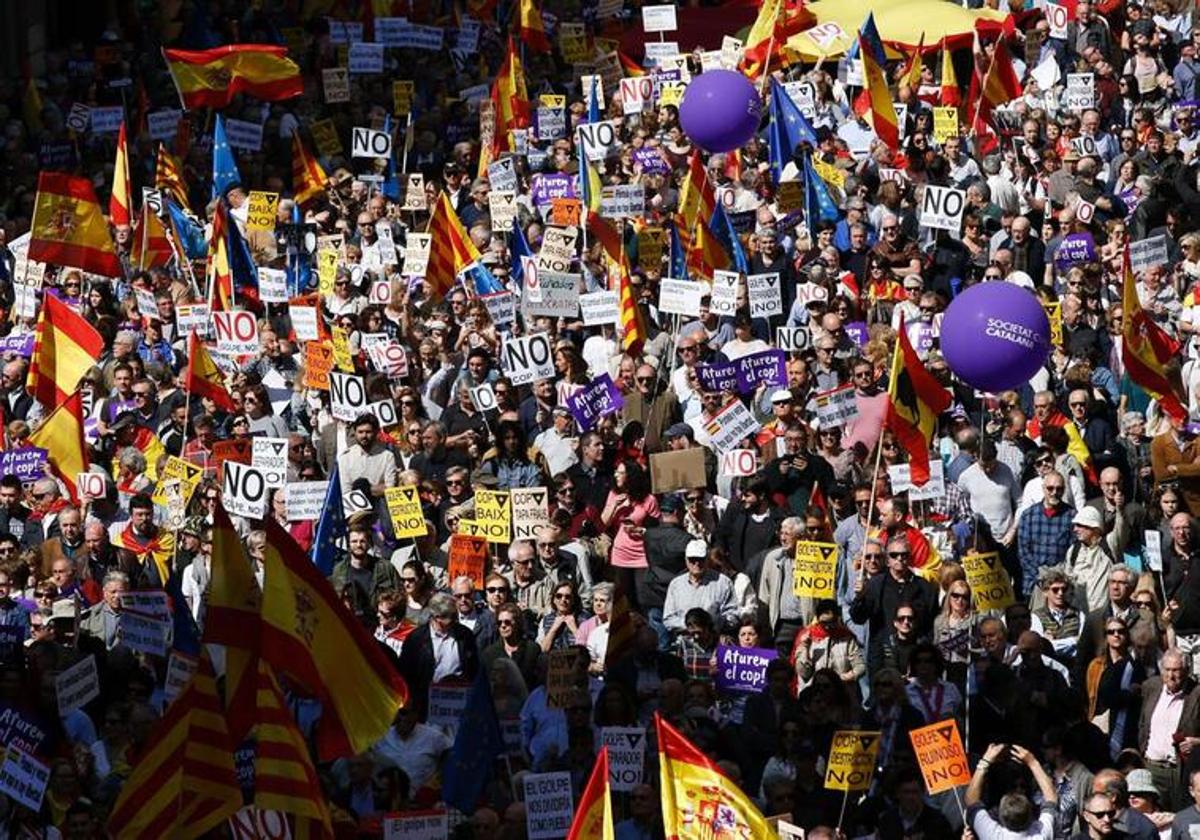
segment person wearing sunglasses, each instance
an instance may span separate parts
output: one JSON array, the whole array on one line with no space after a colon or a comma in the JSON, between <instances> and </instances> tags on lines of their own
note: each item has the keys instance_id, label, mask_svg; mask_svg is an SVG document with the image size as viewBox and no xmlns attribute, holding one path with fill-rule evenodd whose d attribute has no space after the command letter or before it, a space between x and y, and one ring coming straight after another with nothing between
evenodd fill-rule
<instances>
[{"instance_id":1,"label":"person wearing sunglasses","mask_svg":"<svg viewBox=\"0 0 1200 840\"><path fill-rule=\"evenodd\" d=\"M506 658L516 665L528 687L537 686L543 679L539 674L539 668L545 657L539 645L527 638L525 630L525 614L518 605L506 600L496 611L496 621L497 639L480 651L481 664L491 674L496 662Z\"/></svg>"},{"instance_id":2,"label":"person wearing sunglasses","mask_svg":"<svg viewBox=\"0 0 1200 840\"><path fill-rule=\"evenodd\" d=\"M869 624L868 663L883 661L885 643L890 637L902 604L906 605L904 612L909 614L915 636L922 637L930 631L938 602L938 593L935 585L913 573L911 565L912 554L909 542L902 537L888 539L886 546L886 572L866 580L860 573L854 581L854 599L849 610L852 621Z\"/></svg>"}]
</instances>

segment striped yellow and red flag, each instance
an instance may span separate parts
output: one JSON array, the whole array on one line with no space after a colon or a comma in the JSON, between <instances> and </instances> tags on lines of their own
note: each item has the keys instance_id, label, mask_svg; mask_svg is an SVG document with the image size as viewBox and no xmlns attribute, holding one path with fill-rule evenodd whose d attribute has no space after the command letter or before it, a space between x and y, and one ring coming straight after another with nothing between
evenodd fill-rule
<instances>
[{"instance_id":1,"label":"striped yellow and red flag","mask_svg":"<svg viewBox=\"0 0 1200 840\"><path fill-rule=\"evenodd\" d=\"M217 204L213 217L208 256L207 276L212 311L230 311L233 305L232 272L229 251L227 225L234 223L229 219L225 200L220 200Z\"/></svg>"},{"instance_id":2,"label":"striped yellow and red flag","mask_svg":"<svg viewBox=\"0 0 1200 840\"><path fill-rule=\"evenodd\" d=\"M298 831L297 836L333 838L329 811L306 743L286 702L273 670L267 663L259 660L257 670L257 700L251 711L255 721L254 736L256 754L254 766L254 803L258 808L291 814L299 821L307 821L306 831Z\"/></svg>"},{"instance_id":3,"label":"striped yellow and red flag","mask_svg":"<svg viewBox=\"0 0 1200 840\"><path fill-rule=\"evenodd\" d=\"M776 25L782 9L782 0L762 0L755 20L747 34L741 68L750 79L758 79L769 64L770 55L774 50L772 45L776 32Z\"/></svg>"},{"instance_id":4,"label":"striped yellow and red flag","mask_svg":"<svg viewBox=\"0 0 1200 840\"><path fill-rule=\"evenodd\" d=\"M166 147L160 143L157 155L155 177L155 187L171 198L182 208L188 208L188 193L183 176L183 169L178 159L167 151Z\"/></svg>"},{"instance_id":5,"label":"striped yellow and red flag","mask_svg":"<svg viewBox=\"0 0 1200 840\"><path fill-rule=\"evenodd\" d=\"M925 33L922 31L918 44L909 57L908 63L903 71L899 81L900 85L909 85L915 91L920 87L923 64L922 57Z\"/></svg>"},{"instance_id":6,"label":"striped yellow and red flag","mask_svg":"<svg viewBox=\"0 0 1200 840\"><path fill-rule=\"evenodd\" d=\"M566 840L614 840L614 831L609 776L608 746L601 749L596 758L592 772L579 800Z\"/></svg>"},{"instance_id":7,"label":"striped yellow and red flag","mask_svg":"<svg viewBox=\"0 0 1200 840\"><path fill-rule=\"evenodd\" d=\"M491 91L491 97L494 105L495 123L492 155L497 157L503 152L516 150L511 131L529 127L531 111L523 67L513 38L509 36L507 52Z\"/></svg>"},{"instance_id":8,"label":"striped yellow and red flag","mask_svg":"<svg viewBox=\"0 0 1200 840\"><path fill-rule=\"evenodd\" d=\"M293 132L292 151L293 194L295 200L302 208L324 194L327 176L317 159L308 152L298 132Z\"/></svg>"},{"instance_id":9,"label":"striped yellow and red flag","mask_svg":"<svg viewBox=\"0 0 1200 840\"><path fill-rule=\"evenodd\" d=\"M232 412L237 411L237 407L225 386L224 376L213 360L206 347L194 330L189 336L188 347L188 362L187 375L184 383L187 391L194 397L201 398L206 397L210 399L219 407Z\"/></svg>"},{"instance_id":10,"label":"striped yellow and red flag","mask_svg":"<svg viewBox=\"0 0 1200 840\"><path fill-rule=\"evenodd\" d=\"M408 702L408 688L361 622L348 610L330 584L287 532L270 518L266 521L267 545L264 556L264 588L262 602L262 655L279 675L322 703L322 713L316 728L316 745L321 761L357 755L376 743L389 729L398 710Z\"/></svg>"},{"instance_id":11,"label":"striped yellow and red flag","mask_svg":"<svg viewBox=\"0 0 1200 840\"><path fill-rule=\"evenodd\" d=\"M542 17L541 10L535 0L519 0L519 15L518 34L520 39L528 48L540 53L549 53L551 49Z\"/></svg>"},{"instance_id":12,"label":"striped yellow and red flag","mask_svg":"<svg viewBox=\"0 0 1200 840\"><path fill-rule=\"evenodd\" d=\"M886 53L874 20L873 12L870 12L859 33L858 39L863 69L864 91L856 100L856 110L870 112L871 124L877 136L892 150L899 149L899 130L898 119L885 73Z\"/></svg>"},{"instance_id":13,"label":"striped yellow and red flag","mask_svg":"<svg viewBox=\"0 0 1200 840\"><path fill-rule=\"evenodd\" d=\"M618 50L618 58L622 68L624 76L632 78L648 75L645 68L623 52Z\"/></svg>"},{"instance_id":14,"label":"striped yellow and red flag","mask_svg":"<svg viewBox=\"0 0 1200 840\"><path fill-rule=\"evenodd\" d=\"M104 349L104 341L101 335L85 318L56 296L47 294L43 299L26 385L27 391L47 409L60 405L75 391L81 378L95 365Z\"/></svg>"},{"instance_id":15,"label":"striped yellow and red flag","mask_svg":"<svg viewBox=\"0 0 1200 840\"><path fill-rule=\"evenodd\" d=\"M753 837L757 840L778 840L777 834L750 798L710 759L659 714L655 713L661 781L661 805L666 838L697 838Z\"/></svg>"},{"instance_id":16,"label":"striped yellow and red flag","mask_svg":"<svg viewBox=\"0 0 1200 840\"><path fill-rule=\"evenodd\" d=\"M712 281L714 270L725 270L730 268L731 259L722 244L704 222L698 223L686 251L686 266L692 277Z\"/></svg>"},{"instance_id":17,"label":"striped yellow and red flag","mask_svg":"<svg viewBox=\"0 0 1200 840\"><path fill-rule=\"evenodd\" d=\"M84 412L81 392L77 390L63 401L58 403L54 410L29 437L30 445L47 449L49 470L66 485L73 501L78 502L76 484L77 475L88 470L89 461L84 432Z\"/></svg>"},{"instance_id":18,"label":"striped yellow and red flag","mask_svg":"<svg viewBox=\"0 0 1200 840\"><path fill-rule=\"evenodd\" d=\"M56 172L43 172L39 174L28 255L30 260L77 268L108 277L119 277L124 274L91 182L87 179Z\"/></svg>"},{"instance_id":19,"label":"striped yellow and red flag","mask_svg":"<svg viewBox=\"0 0 1200 840\"><path fill-rule=\"evenodd\" d=\"M1022 95L1022 88L1003 38L995 43L992 56L985 72L981 75L978 70L978 64L983 58L983 52L978 43L978 35L975 36L977 66L969 86L967 106L967 122L973 126L979 121L985 123L991 119L992 110Z\"/></svg>"},{"instance_id":20,"label":"striped yellow and red flag","mask_svg":"<svg viewBox=\"0 0 1200 840\"><path fill-rule=\"evenodd\" d=\"M443 191L438 197L426 230L431 236L430 254L425 280L431 296L442 297L453 288L458 273L474 262L480 260L481 255L463 226L451 204L448 195Z\"/></svg>"},{"instance_id":21,"label":"striped yellow and red flag","mask_svg":"<svg viewBox=\"0 0 1200 840\"><path fill-rule=\"evenodd\" d=\"M943 39L942 50L942 59L940 81L940 101L942 106L958 106L962 104L962 99L952 58L952 53Z\"/></svg>"},{"instance_id":22,"label":"striped yellow and red flag","mask_svg":"<svg viewBox=\"0 0 1200 840\"><path fill-rule=\"evenodd\" d=\"M261 100L274 101L295 97L303 94L303 83L300 68L287 57L287 48L283 46L255 44L234 44L201 51L164 49L163 54L185 109L195 109L207 106L216 109L226 107L237 94L245 92Z\"/></svg>"},{"instance_id":23,"label":"striped yellow and red flag","mask_svg":"<svg viewBox=\"0 0 1200 840\"><path fill-rule=\"evenodd\" d=\"M694 152L689 160L688 172L680 190L678 217L683 221L677 225L681 243L685 249L690 245L693 230L699 222L706 225L716 209L715 189L709 181L704 165L698 152Z\"/></svg>"},{"instance_id":24,"label":"striped yellow and red flag","mask_svg":"<svg viewBox=\"0 0 1200 840\"><path fill-rule=\"evenodd\" d=\"M122 121L119 129L114 166L113 181L109 204L109 216L112 225L132 225L132 191L127 146L126 123Z\"/></svg>"},{"instance_id":25,"label":"striped yellow and red flag","mask_svg":"<svg viewBox=\"0 0 1200 840\"><path fill-rule=\"evenodd\" d=\"M1143 309L1137 291L1129 250L1127 245L1124 258L1123 306L1124 316L1121 353L1125 368L1131 380L1159 402L1164 412L1174 420L1185 423L1189 414L1174 391L1166 371L1167 364L1180 353L1181 345L1152 320Z\"/></svg>"},{"instance_id":26,"label":"striped yellow and red flag","mask_svg":"<svg viewBox=\"0 0 1200 840\"><path fill-rule=\"evenodd\" d=\"M889 400L886 425L895 435L901 446L909 455L911 482L917 486L922 486L930 479L929 442L936 428L938 416L950 406L951 396L926 369L911 344L902 318L897 334L897 343L893 356L888 390Z\"/></svg>"},{"instance_id":27,"label":"striped yellow and red flag","mask_svg":"<svg viewBox=\"0 0 1200 840\"><path fill-rule=\"evenodd\" d=\"M162 221L147 204L143 203L138 228L133 232L130 256L130 263L142 271L166 266L174 255L174 252Z\"/></svg>"},{"instance_id":28,"label":"striped yellow and red flag","mask_svg":"<svg viewBox=\"0 0 1200 840\"><path fill-rule=\"evenodd\" d=\"M202 648L198 668L189 684L168 708L134 762L129 777L122 786L107 823L109 836L132 840L159 840L163 838L199 838L220 826L242 807L242 796L233 761L236 744L229 735L217 695L215 676L207 654Z\"/></svg>"}]
</instances>

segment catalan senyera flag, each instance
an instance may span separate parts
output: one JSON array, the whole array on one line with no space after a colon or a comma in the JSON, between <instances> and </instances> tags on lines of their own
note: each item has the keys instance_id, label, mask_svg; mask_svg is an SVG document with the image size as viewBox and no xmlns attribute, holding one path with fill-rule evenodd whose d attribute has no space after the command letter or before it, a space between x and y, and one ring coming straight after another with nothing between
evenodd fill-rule
<instances>
[{"instance_id":1,"label":"catalan senyera flag","mask_svg":"<svg viewBox=\"0 0 1200 840\"><path fill-rule=\"evenodd\" d=\"M529 127L531 111L523 68L514 40L510 35L506 55L491 89L491 96L494 106L495 124L492 155L497 158L501 153L516 150L511 131Z\"/></svg>"},{"instance_id":2,"label":"catalan senyera flag","mask_svg":"<svg viewBox=\"0 0 1200 840\"><path fill-rule=\"evenodd\" d=\"M185 385L188 392L194 397L200 398L205 397L210 399L218 406L232 412L238 410L225 385L224 376L211 357L206 347L199 337L197 332L193 331L188 339L188 365Z\"/></svg>"},{"instance_id":3,"label":"catalan senyera flag","mask_svg":"<svg viewBox=\"0 0 1200 840\"><path fill-rule=\"evenodd\" d=\"M426 230L431 236L430 254L425 280L431 295L442 297L454 286L457 274L473 263L481 259L481 255L463 226L450 202L448 195L443 191L438 197Z\"/></svg>"},{"instance_id":4,"label":"catalan senyera flag","mask_svg":"<svg viewBox=\"0 0 1200 840\"><path fill-rule=\"evenodd\" d=\"M119 129L115 157L112 190L109 205L109 216L112 225L132 225L132 192L127 145L126 125L123 120Z\"/></svg>"},{"instance_id":5,"label":"catalan senyera flag","mask_svg":"<svg viewBox=\"0 0 1200 840\"><path fill-rule=\"evenodd\" d=\"M541 53L550 53L551 47L545 29L540 9L535 0L519 0L519 14L518 33L521 40L529 49Z\"/></svg>"},{"instance_id":6,"label":"catalan senyera flag","mask_svg":"<svg viewBox=\"0 0 1200 840\"><path fill-rule=\"evenodd\" d=\"M716 206L715 189L709 181L705 169L698 152L693 152L689 162L688 171L680 191L678 216L681 222L677 224L682 245L686 249L690 244L693 231L699 220L704 223L711 218Z\"/></svg>"},{"instance_id":7,"label":"catalan senyera flag","mask_svg":"<svg viewBox=\"0 0 1200 840\"><path fill-rule=\"evenodd\" d=\"M942 59L940 81L940 101L942 106L958 106L962 104L962 98L952 58L952 53L943 40Z\"/></svg>"},{"instance_id":8,"label":"catalan senyera flag","mask_svg":"<svg viewBox=\"0 0 1200 840\"><path fill-rule=\"evenodd\" d=\"M630 276L628 263L622 252L620 260L610 261L610 289L614 276L618 287L620 322L622 330L622 349L635 356L639 353L648 336L640 306L634 296Z\"/></svg>"},{"instance_id":9,"label":"catalan senyera flag","mask_svg":"<svg viewBox=\"0 0 1200 840\"><path fill-rule=\"evenodd\" d=\"M656 712L655 717L659 753L661 802L666 840L712 840L716 838L752 837L756 840L778 840L777 834L748 796L705 755Z\"/></svg>"},{"instance_id":10,"label":"catalan senyera flag","mask_svg":"<svg viewBox=\"0 0 1200 840\"><path fill-rule=\"evenodd\" d=\"M250 711L254 718L255 761L254 766L254 803L258 808L291 814L298 820L307 821L308 837L333 838L330 816L306 743L287 704L274 673L268 664L260 660L257 669L257 694L255 706Z\"/></svg>"},{"instance_id":11,"label":"catalan senyera flag","mask_svg":"<svg viewBox=\"0 0 1200 840\"><path fill-rule=\"evenodd\" d=\"M164 49L163 54L184 108L190 110L207 106L217 109L226 107L237 94L244 92L262 100L275 101L291 98L303 94L303 83L300 68L287 57L287 48L283 46L254 44L233 44L200 51Z\"/></svg>"},{"instance_id":12,"label":"catalan senyera flag","mask_svg":"<svg viewBox=\"0 0 1200 840\"><path fill-rule=\"evenodd\" d=\"M993 54L986 71L981 77L977 69L973 74L968 94L967 109L968 123L974 125L977 119L985 123L990 119L993 109L1022 95L1022 88L1007 48L1002 38L995 43Z\"/></svg>"},{"instance_id":13,"label":"catalan senyera flag","mask_svg":"<svg viewBox=\"0 0 1200 840\"><path fill-rule=\"evenodd\" d=\"M104 349L104 339L88 320L59 298L49 294L44 297L36 329L35 341L26 383L27 391L45 408L49 409L62 404L76 389L80 380L97 362Z\"/></svg>"},{"instance_id":14,"label":"catalan senyera flag","mask_svg":"<svg viewBox=\"0 0 1200 840\"><path fill-rule=\"evenodd\" d=\"M911 344L902 319L897 332L897 344L893 356L889 382L889 400L886 425L895 435L902 448L909 453L911 482L916 486L923 486L930 478L929 455L929 442L936 428L938 416L950 406L951 396L926 369Z\"/></svg>"},{"instance_id":15,"label":"catalan senyera flag","mask_svg":"<svg viewBox=\"0 0 1200 840\"><path fill-rule=\"evenodd\" d=\"M159 840L163 838L198 838L217 828L242 807L242 796L233 761L236 744L230 737L216 692L215 676L207 654L202 649L198 669L188 685L153 728L150 738L134 761L131 773L121 789L108 821L109 836L132 840Z\"/></svg>"},{"instance_id":16,"label":"catalan senyera flag","mask_svg":"<svg viewBox=\"0 0 1200 840\"><path fill-rule=\"evenodd\" d=\"M308 152L298 132L293 132L292 151L293 195L296 203L302 207L324 194L327 176L317 159Z\"/></svg>"},{"instance_id":17,"label":"catalan senyera flag","mask_svg":"<svg viewBox=\"0 0 1200 840\"><path fill-rule=\"evenodd\" d=\"M1124 258L1123 306L1124 316L1121 351L1123 364L1131 380L1158 401L1164 412L1173 419L1186 422L1188 414L1168 379L1166 368L1171 359L1178 357L1181 345L1157 325L1144 311L1137 293L1135 276L1132 270L1128 246Z\"/></svg>"},{"instance_id":18,"label":"catalan senyera flag","mask_svg":"<svg viewBox=\"0 0 1200 840\"><path fill-rule=\"evenodd\" d=\"M166 266L175 254L161 218L151 210L148 204L144 202L139 217L139 223L133 232L130 253L130 263L142 271Z\"/></svg>"},{"instance_id":19,"label":"catalan senyera flag","mask_svg":"<svg viewBox=\"0 0 1200 840\"><path fill-rule=\"evenodd\" d=\"M77 502L76 475L89 469L89 461L84 432L84 412L81 392L76 390L49 415L29 438L29 445L40 447L48 451L48 464L51 470L66 486L73 500Z\"/></svg>"},{"instance_id":20,"label":"catalan senyera flag","mask_svg":"<svg viewBox=\"0 0 1200 840\"><path fill-rule=\"evenodd\" d=\"M108 277L119 277L124 274L91 182L87 179L56 172L40 172L37 197L35 202L28 256L30 260L77 268Z\"/></svg>"},{"instance_id":21,"label":"catalan senyera flag","mask_svg":"<svg viewBox=\"0 0 1200 840\"><path fill-rule=\"evenodd\" d=\"M243 550L241 542L223 506L218 502L213 514L211 564L212 578L202 639L204 643L224 645L226 660L224 691L224 706L231 736L238 744L249 734L255 722L254 714L259 683L258 666L261 649L261 596L250 561Z\"/></svg>"},{"instance_id":22,"label":"catalan senyera flag","mask_svg":"<svg viewBox=\"0 0 1200 840\"><path fill-rule=\"evenodd\" d=\"M863 65L864 89L873 127L877 136L887 144L890 149L898 150L899 140L898 120L885 72L886 54L871 12L859 32L860 55Z\"/></svg>"},{"instance_id":23,"label":"catalan senyera flag","mask_svg":"<svg viewBox=\"0 0 1200 840\"><path fill-rule=\"evenodd\" d=\"M160 143L157 155L155 177L155 188L171 196L180 207L188 208L188 192L183 177L183 168L178 159L167 151L166 146Z\"/></svg>"},{"instance_id":24,"label":"catalan senyera flag","mask_svg":"<svg viewBox=\"0 0 1200 840\"><path fill-rule=\"evenodd\" d=\"M596 758L592 772L576 806L576 810L566 840L614 840L614 833L609 776L608 746L602 748Z\"/></svg>"},{"instance_id":25,"label":"catalan senyera flag","mask_svg":"<svg viewBox=\"0 0 1200 840\"><path fill-rule=\"evenodd\" d=\"M266 522L267 546L264 558L264 589L262 601L262 654L278 674L321 701L323 709L316 731L316 744L321 761L360 754L386 734L398 710L408 702L408 688L373 639L287 532L270 519Z\"/></svg>"},{"instance_id":26,"label":"catalan senyera flag","mask_svg":"<svg viewBox=\"0 0 1200 840\"><path fill-rule=\"evenodd\" d=\"M914 92L920 87L923 64L922 57L925 33L922 32L917 46L909 57L909 61L902 73L900 80L900 85L910 85Z\"/></svg>"},{"instance_id":27,"label":"catalan senyera flag","mask_svg":"<svg viewBox=\"0 0 1200 840\"><path fill-rule=\"evenodd\" d=\"M599 242L610 260L614 262L620 262L624 250L623 235L609 220L598 214L588 214L585 219L585 225L595 241Z\"/></svg>"}]
</instances>

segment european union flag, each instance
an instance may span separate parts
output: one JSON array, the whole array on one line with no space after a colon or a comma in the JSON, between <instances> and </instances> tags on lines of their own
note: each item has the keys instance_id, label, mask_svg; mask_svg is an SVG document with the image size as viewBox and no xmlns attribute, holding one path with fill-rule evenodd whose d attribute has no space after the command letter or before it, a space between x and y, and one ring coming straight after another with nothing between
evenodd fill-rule
<instances>
[{"instance_id":1,"label":"european union flag","mask_svg":"<svg viewBox=\"0 0 1200 840\"><path fill-rule=\"evenodd\" d=\"M173 609L173 649L186 655L198 657L201 649L200 633L180 586L180 578L178 574L171 574L164 587L171 600Z\"/></svg>"},{"instance_id":2,"label":"european union flag","mask_svg":"<svg viewBox=\"0 0 1200 840\"><path fill-rule=\"evenodd\" d=\"M710 231L716 236L727 253L731 256L734 268L741 273L749 272L747 257L737 233L729 217L722 204L718 202L709 224Z\"/></svg>"},{"instance_id":3,"label":"european union flag","mask_svg":"<svg viewBox=\"0 0 1200 840\"><path fill-rule=\"evenodd\" d=\"M524 275L521 257L533 257L534 255L519 223L518 217L514 216L513 223L513 236L509 248L511 260L510 275L515 287L520 290L523 286Z\"/></svg>"},{"instance_id":4,"label":"european union flag","mask_svg":"<svg viewBox=\"0 0 1200 840\"><path fill-rule=\"evenodd\" d=\"M589 124L598 122L601 120L597 89L597 85L598 79L594 76L591 80L591 85L588 97L588 106L587 121ZM579 153L582 154L582 149Z\"/></svg>"},{"instance_id":5,"label":"european union flag","mask_svg":"<svg viewBox=\"0 0 1200 840\"><path fill-rule=\"evenodd\" d=\"M399 202L402 197L402 189L395 162L396 143L393 143L392 153L388 156L383 175L384 179L380 186L380 190L383 195L393 201ZM391 115L386 113L383 131L392 136Z\"/></svg>"},{"instance_id":6,"label":"european union flag","mask_svg":"<svg viewBox=\"0 0 1200 840\"><path fill-rule=\"evenodd\" d=\"M223 116L218 112L214 127L212 159L213 163L212 190L212 198L223 196L230 187L241 184L241 178L231 149L227 140Z\"/></svg>"},{"instance_id":7,"label":"european union flag","mask_svg":"<svg viewBox=\"0 0 1200 840\"><path fill-rule=\"evenodd\" d=\"M686 254L680 238L677 225L670 224L670 276L675 279L691 279L686 266Z\"/></svg>"},{"instance_id":8,"label":"european union flag","mask_svg":"<svg viewBox=\"0 0 1200 840\"><path fill-rule=\"evenodd\" d=\"M167 210L171 227L187 259L205 259L207 252L207 244L203 228L193 219L174 201L167 197L164 190L164 203Z\"/></svg>"},{"instance_id":9,"label":"european union flag","mask_svg":"<svg viewBox=\"0 0 1200 840\"><path fill-rule=\"evenodd\" d=\"M327 577L331 574L338 555L337 541L346 536L347 530L342 499L342 493L336 463L330 474L327 492L321 516L314 535L313 561L322 574Z\"/></svg>"},{"instance_id":10,"label":"european union flag","mask_svg":"<svg viewBox=\"0 0 1200 840\"><path fill-rule=\"evenodd\" d=\"M445 801L466 814L473 813L480 798L491 779L496 760L503 756L506 749L492 699L488 676L482 668L478 673L469 692L454 742L443 767L443 781L442 796Z\"/></svg>"},{"instance_id":11,"label":"european union flag","mask_svg":"<svg viewBox=\"0 0 1200 840\"><path fill-rule=\"evenodd\" d=\"M257 269L248 245L237 225L231 218L228 227L228 235L227 242L231 275L238 294L258 298L258 280Z\"/></svg>"},{"instance_id":12,"label":"european union flag","mask_svg":"<svg viewBox=\"0 0 1200 840\"><path fill-rule=\"evenodd\" d=\"M303 247L289 248L285 267L287 287L289 296L295 296L303 293L309 289L312 284L312 273L311 258ZM294 205L291 221L293 225L302 225L303 219L299 205Z\"/></svg>"},{"instance_id":13,"label":"european union flag","mask_svg":"<svg viewBox=\"0 0 1200 840\"><path fill-rule=\"evenodd\" d=\"M473 263L464 270L463 275L472 282L478 295L484 295L504 291L503 287L486 266L477 261Z\"/></svg>"},{"instance_id":14,"label":"european union flag","mask_svg":"<svg viewBox=\"0 0 1200 840\"><path fill-rule=\"evenodd\" d=\"M816 235L815 225L819 221L836 221L839 217L839 212L829 193L828 187L813 166L811 153L805 153L804 158L805 202L805 216L814 242Z\"/></svg>"},{"instance_id":15,"label":"european union flag","mask_svg":"<svg viewBox=\"0 0 1200 840\"><path fill-rule=\"evenodd\" d=\"M776 184L781 180L784 167L792 158L797 146L803 142L816 148L818 141L814 129L780 83L772 77L771 83L770 114L771 118L768 133L769 161L773 178Z\"/></svg>"}]
</instances>

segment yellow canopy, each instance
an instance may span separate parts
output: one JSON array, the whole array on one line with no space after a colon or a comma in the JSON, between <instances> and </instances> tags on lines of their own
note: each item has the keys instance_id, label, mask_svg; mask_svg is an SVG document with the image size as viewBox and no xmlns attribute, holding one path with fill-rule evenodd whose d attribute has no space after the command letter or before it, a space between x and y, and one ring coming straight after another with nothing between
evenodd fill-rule
<instances>
[{"instance_id":1,"label":"yellow canopy","mask_svg":"<svg viewBox=\"0 0 1200 840\"><path fill-rule=\"evenodd\" d=\"M1007 13L987 9L970 10L948 0L888 0L887 4L873 0L819 0L804 7L817 18L818 24L812 29L789 38L787 48L809 61L840 56L850 49L868 13L873 11L877 28L891 58L903 58L895 46L916 47L924 35L925 49L938 49L944 37L953 48L969 47L978 20L985 22L984 28L998 31L1009 17ZM832 26L822 28L822 24L837 24Z\"/></svg>"}]
</instances>

